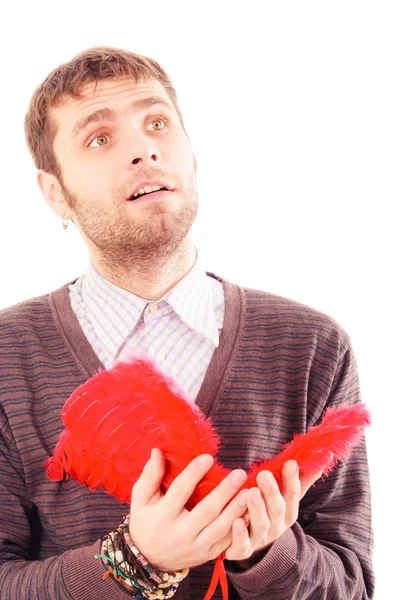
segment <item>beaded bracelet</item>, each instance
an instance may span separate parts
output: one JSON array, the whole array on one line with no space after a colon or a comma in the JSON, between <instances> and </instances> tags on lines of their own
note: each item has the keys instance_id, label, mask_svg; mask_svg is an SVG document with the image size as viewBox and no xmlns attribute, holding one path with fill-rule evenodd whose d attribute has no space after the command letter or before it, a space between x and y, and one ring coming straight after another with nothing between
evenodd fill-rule
<instances>
[{"instance_id":1,"label":"beaded bracelet","mask_svg":"<svg viewBox=\"0 0 400 600\"><path fill-rule=\"evenodd\" d=\"M144 573L141 573L134 565L129 562L124 554L122 540L117 540L117 532L112 532L103 538L101 548L101 558L108 560L106 565L107 571L103 578L105 578L110 575L127 591L132 591L132 587L138 590L147 590L149 587L149 583ZM152 588L156 589L156 585L152 584Z\"/></svg>"},{"instance_id":2,"label":"beaded bracelet","mask_svg":"<svg viewBox=\"0 0 400 600\"><path fill-rule=\"evenodd\" d=\"M101 559L106 571L103 577L111 576L120 589L125 590L132 598L153 600L171 598L175 593L181 581L187 576L189 569L168 573L155 570L134 544L129 533L129 514L117 529L103 537L100 546L100 553L94 556Z\"/></svg>"},{"instance_id":3,"label":"beaded bracelet","mask_svg":"<svg viewBox=\"0 0 400 600\"><path fill-rule=\"evenodd\" d=\"M105 567L106 572L103 579L110 575L114 580L118 587L127 593L133 598L141 599L148 598L168 598L173 596L176 591L171 589L172 593L164 593L160 594L156 584L153 584L146 579L143 579L137 571L136 567L127 561L123 553L123 548L122 539L118 540L118 532L112 532L103 538L101 546L101 554L95 557L101 558Z\"/></svg>"},{"instance_id":4,"label":"beaded bracelet","mask_svg":"<svg viewBox=\"0 0 400 600\"><path fill-rule=\"evenodd\" d=\"M120 589L125 590L132 598L161 599L171 598L177 590L179 583L172 584L170 583L162 583L159 587L148 580L144 581L139 575L136 568L126 561L121 550L115 548L115 535L118 532L112 532L102 540L101 555L95 555L99 558L102 558L106 571L104 578L111 575ZM167 587L170 589L161 589ZM107 560L108 564L104 564Z\"/></svg>"},{"instance_id":5,"label":"beaded bracelet","mask_svg":"<svg viewBox=\"0 0 400 600\"><path fill-rule=\"evenodd\" d=\"M190 573L188 568L178 571L170 572L172 573L157 571L152 567L134 544L129 533L130 515L128 514L120 527L122 530L125 542L133 554L145 569L150 579L160 584L159 587L164 587L165 584L178 584Z\"/></svg>"}]
</instances>

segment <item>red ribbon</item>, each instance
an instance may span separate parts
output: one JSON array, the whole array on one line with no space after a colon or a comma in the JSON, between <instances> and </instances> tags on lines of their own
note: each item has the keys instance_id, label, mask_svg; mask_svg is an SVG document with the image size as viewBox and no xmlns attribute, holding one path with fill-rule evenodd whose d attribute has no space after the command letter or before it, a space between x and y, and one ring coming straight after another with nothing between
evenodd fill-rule
<instances>
[{"instance_id":1,"label":"red ribbon","mask_svg":"<svg viewBox=\"0 0 400 600\"><path fill-rule=\"evenodd\" d=\"M228 585L227 578L224 566L225 552L224 552L219 556L218 556L215 562L214 568L211 581L204 600L210 600L212 597L217 587L219 582L221 587L223 600L228 600Z\"/></svg>"}]
</instances>

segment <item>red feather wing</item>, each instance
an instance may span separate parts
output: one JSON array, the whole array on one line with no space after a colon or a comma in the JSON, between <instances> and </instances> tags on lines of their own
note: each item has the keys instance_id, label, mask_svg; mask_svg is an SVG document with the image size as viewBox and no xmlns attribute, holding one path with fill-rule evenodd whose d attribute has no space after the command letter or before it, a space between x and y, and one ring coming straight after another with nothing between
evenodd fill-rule
<instances>
[{"instance_id":1,"label":"red feather wing","mask_svg":"<svg viewBox=\"0 0 400 600\"><path fill-rule=\"evenodd\" d=\"M273 474L281 488L281 471L284 463L291 459L296 460L299 466L300 473L306 476L322 471L325 476L332 470L339 460L343 459L360 441L365 427L370 425L371 419L369 411L364 404L359 403L349 406L343 405L326 409L321 424L309 428L305 435L295 434L294 439L283 447L283 451L273 458L254 465L251 469L245 487L252 487L256 485L256 476L262 470L270 470Z\"/></svg>"},{"instance_id":2,"label":"red feather wing","mask_svg":"<svg viewBox=\"0 0 400 600\"><path fill-rule=\"evenodd\" d=\"M53 455L45 462L48 477L53 480L67 479L72 477L93 490L102 489L113 495L121 502L130 502L131 488L140 475L153 447L159 447L166 456L167 466L164 488L168 488L173 479L199 454L208 453L215 456L219 445L219 438L197 405L190 400L177 380L162 371L154 360L140 352L125 361L118 362L111 369L101 371L76 389L66 402L62 412L62 418L66 429L61 434ZM220 481L227 471L223 470Z\"/></svg>"},{"instance_id":3,"label":"red feather wing","mask_svg":"<svg viewBox=\"0 0 400 600\"><path fill-rule=\"evenodd\" d=\"M132 486L140 475L153 447L159 447L165 455L167 468L163 484L164 492L177 475L199 454L208 453L215 457L219 446L219 439L212 426L211 420L206 418L196 404L190 401L178 381L161 370L153 359L140 352L126 360L115 364L111 369L101 371L78 388L65 403L62 413L62 418L66 428L61 434L53 455L45 463L49 479L57 480L73 478L94 490L101 489L114 496L121 502L130 502ZM290 459L297 460L301 473L306 475L322 471L326 474L359 442L364 427L370 424L370 415L364 404L327 409L320 425L312 427L303 435L295 434L293 441L285 445L282 452L273 458L253 465L243 488L256 486L256 475L263 469L271 470L281 487L281 471L284 463ZM197 487L187 505L189 510L208 494L230 471L216 462Z\"/></svg>"}]
</instances>

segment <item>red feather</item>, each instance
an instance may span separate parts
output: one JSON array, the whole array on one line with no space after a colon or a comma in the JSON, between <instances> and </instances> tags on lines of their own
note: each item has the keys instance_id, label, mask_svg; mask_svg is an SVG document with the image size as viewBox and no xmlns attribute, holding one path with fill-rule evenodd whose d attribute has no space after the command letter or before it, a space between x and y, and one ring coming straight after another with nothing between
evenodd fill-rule
<instances>
[{"instance_id":1,"label":"red feather","mask_svg":"<svg viewBox=\"0 0 400 600\"><path fill-rule=\"evenodd\" d=\"M179 382L161 370L153 359L139 351L127 360L116 363L111 369L101 371L76 389L66 402L62 412L62 419L66 428L61 433L53 455L45 461L48 478L55 481L72 477L92 490L101 489L114 496L121 502L130 503L132 486L136 482L149 458L153 447L159 448L166 457L166 474L162 486L164 493L179 473L198 455L206 453L216 456L220 442L210 420L205 417L197 405L189 399ZM364 427L370 424L370 415L365 405L359 404L327 409L320 424L312 427L303 435L297 434L276 457L251 466L247 480L241 489L255 487L257 474L264 469L272 471L281 489L281 469L287 460L296 459L301 474L308 475L320 472L327 475L334 467L361 439ZM224 479L231 471L215 461L213 466L198 485L186 506L190 510ZM223 584L223 555L217 559L212 585L206 597L210 598L219 578ZM223 597L227 596L226 585L223 585Z\"/></svg>"},{"instance_id":2,"label":"red feather","mask_svg":"<svg viewBox=\"0 0 400 600\"><path fill-rule=\"evenodd\" d=\"M158 447L165 454L167 467L162 489L166 491L175 477L199 454L207 453L216 456L220 441L212 426L211 420L206 418L196 404L189 399L179 382L173 377L163 372L152 358L140 352L128 360L116 363L111 369L101 371L76 389L64 405L62 417L66 429L62 431L52 457L44 462L50 480L67 480L70 476L93 490L101 489L114 496L121 502L130 503L131 491L149 458L153 447ZM312 427L303 435L295 434L293 441L285 445L283 451L273 458L252 466L247 480L241 489L255 486L257 473L264 469L271 470L281 488L281 471L284 463L291 459L296 459L301 473L308 475L322 471L325 475L360 441L364 427L370 424L370 416L365 404L358 404L327 409L320 425ZM230 471L216 462L199 484L187 505L190 510L223 480Z\"/></svg>"},{"instance_id":3,"label":"red feather","mask_svg":"<svg viewBox=\"0 0 400 600\"><path fill-rule=\"evenodd\" d=\"M48 477L52 480L67 480L70 476L93 490L102 489L122 502L130 503L132 486L139 477L154 447L160 448L166 457L166 473L162 489L167 490L174 478L199 454L207 453L215 456L219 446L219 439L212 427L211 421L205 418L198 406L189 399L178 381L161 370L153 359L138 352L129 362L121 361L108 370L101 371L76 389L66 402L62 412L62 419L66 428L61 434L52 457L45 462ZM202 498L231 471L219 465L215 465L207 477L207 491L201 494ZM200 498L196 498L187 504L189 508L194 506ZM205 483L201 482L199 489L205 488Z\"/></svg>"},{"instance_id":4,"label":"red feather","mask_svg":"<svg viewBox=\"0 0 400 600\"><path fill-rule=\"evenodd\" d=\"M305 435L294 434L294 439L283 446L283 451L271 459L252 466L248 474L247 487L254 487L256 483L256 475L263 470L268 470L273 473L278 484L281 489L281 471L284 463L291 459L296 460L299 466L300 473L306 476L321 472L325 475L332 471L338 461L343 459L361 440L364 428L369 425L371 421L369 412L364 404L359 403L349 406L344 405L328 408L325 412L321 423L309 428Z\"/></svg>"}]
</instances>

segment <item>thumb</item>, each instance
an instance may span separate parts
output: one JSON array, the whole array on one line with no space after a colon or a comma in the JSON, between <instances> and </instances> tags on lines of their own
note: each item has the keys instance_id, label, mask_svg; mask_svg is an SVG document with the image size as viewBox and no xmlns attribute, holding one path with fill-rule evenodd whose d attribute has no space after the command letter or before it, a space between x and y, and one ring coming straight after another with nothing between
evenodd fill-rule
<instances>
[{"instance_id":1,"label":"thumb","mask_svg":"<svg viewBox=\"0 0 400 600\"><path fill-rule=\"evenodd\" d=\"M319 471L321 472L316 473L306 476L300 474L300 480L301 488L300 499L302 499L311 486L322 476L323 472L324 471Z\"/></svg>"},{"instance_id":2,"label":"thumb","mask_svg":"<svg viewBox=\"0 0 400 600\"><path fill-rule=\"evenodd\" d=\"M131 510L134 504L136 506L142 506L152 501L158 500L163 495L160 488L165 474L165 457L161 450L153 447L149 461L145 465L139 478L132 488L131 505Z\"/></svg>"},{"instance_id":3,"label":"thumb","mask_svg":"<svg viewBox=\"0 0 400 600\"><path fill-rule=\"evenodd\" d=\"M320 478L324 472L328 467L332 466L334 458L334 454L330 451L329 460L325 465L324 469L323 469L316 473L306 476L305 476L300 473L301 493L300 498L304 498L303 497L311 486Z\"/></svg>"}]
</instances>

